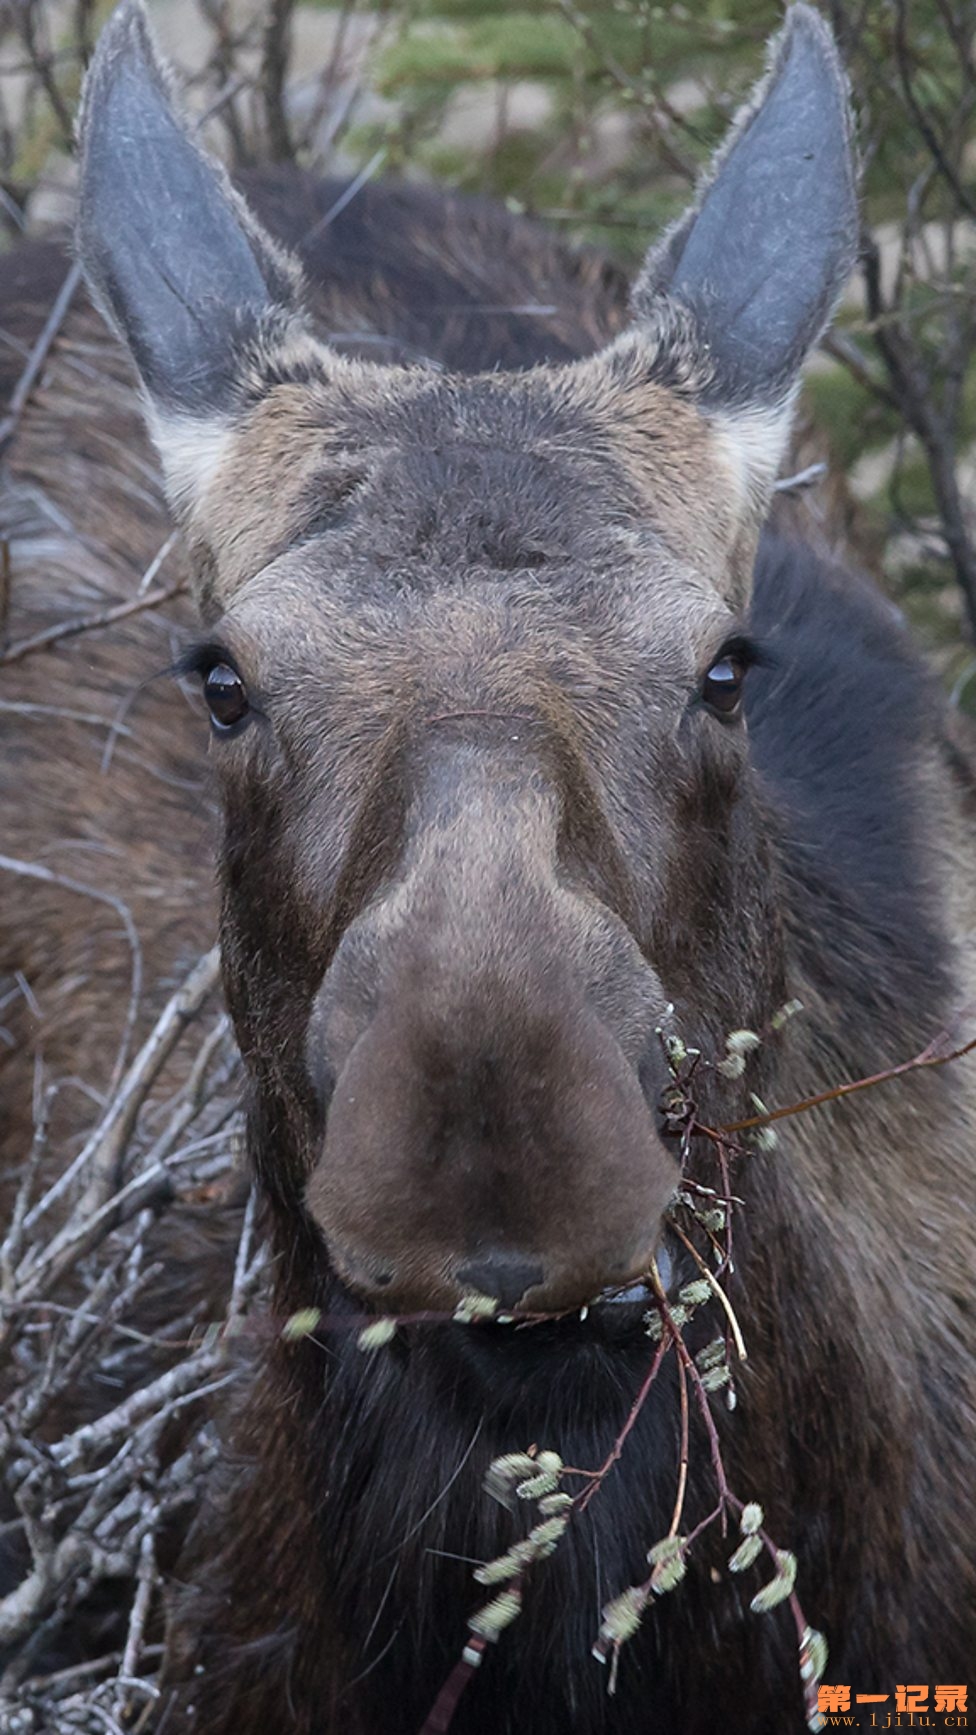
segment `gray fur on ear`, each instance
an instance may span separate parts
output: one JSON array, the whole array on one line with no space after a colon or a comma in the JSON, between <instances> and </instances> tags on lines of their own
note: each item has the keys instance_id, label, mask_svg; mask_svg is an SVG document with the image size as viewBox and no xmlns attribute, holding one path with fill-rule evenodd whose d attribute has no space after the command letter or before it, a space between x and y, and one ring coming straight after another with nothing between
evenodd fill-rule
<instances>
[{"instance_id":1,"label":"gray fur on ear","mask_svg":"<svg viewBox=\"0 0 976 1735\"><path fill-rule=\"evenodd\" d=\"M219 166L196 143L176 109L170 79L158 55L140 0L124 0L103 31L86 81L79 124L81 183L77 244L82 266L94 297L127 341L155 411L166 416L212 417L231 408L243 352L259 333L286 326L300 304L300 268L264 233Z\"/></svg>"},{"instance_id":2,"label":"gray fur on ear","mask_svg":"<svg viewBox=\"0 0 976 1735\"><path fill-rule=\"evenodd\" d=\"M692 388L703 404L728 409L783 405L806 355L823 332L857 256L859 227L856 158L847 83L829 27L809 5L795 4L770 48L768 71L741 112L699 188L695 202L651 252L633 293L637 323L646 322L656 347L655 372Z\"/></svg>"}]
</instances>

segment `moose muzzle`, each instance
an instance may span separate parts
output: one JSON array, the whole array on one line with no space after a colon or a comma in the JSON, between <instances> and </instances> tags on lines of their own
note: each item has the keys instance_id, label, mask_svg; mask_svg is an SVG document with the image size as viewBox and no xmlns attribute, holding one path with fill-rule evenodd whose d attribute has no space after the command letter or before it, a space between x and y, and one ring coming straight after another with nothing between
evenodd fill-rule
<instances>
[{"instance_id":1,"label":"moose muzzle","mask_svg":"<svg viewBox=\"0 0 976 1735\"><path fill-rule=\"evenodd\" d=\"M385 1309L452 1309L471 1291L492 1296L504 1307L549 1312L580 1305L611 1284L624 1284L646 1271L677 1176L677 1163L658 1137L655 1101L663 1079L654 1032L665 1003L664 991L622 921L584 888L572 863L559 861L560 795L543 775L473 748L458 747L444 755L413 806L399 878L346 931L318 995L309 1026L309 1065L328 1102L324 1144L307 1186L307 1202L343 1281Z\"/></svg>"}]
</instances>

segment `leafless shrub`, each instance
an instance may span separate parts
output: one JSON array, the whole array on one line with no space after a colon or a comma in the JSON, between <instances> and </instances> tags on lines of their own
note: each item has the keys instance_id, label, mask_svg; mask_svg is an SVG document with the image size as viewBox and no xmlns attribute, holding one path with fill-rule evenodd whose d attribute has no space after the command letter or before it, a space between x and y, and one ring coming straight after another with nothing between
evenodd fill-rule
<instances>
[{"instance_id":1,"label":"leafless shrub","mask_svg":"<svg viewBox=\"0 0 976 1735\"><path fill-rule=\"evenodd\" d=\"M232 1343L260 1287L265 1255L256 1232L253 1196L242 1211L229 1294L217 1308L181 1307L176 1295L162 1309L159 1336L147 1332L154 1286L160 1282L167 1215L189 1200L214 1198L233 1180L238 1139L238 1060L227 1019L214 1004L219 962L213 950L202 958L167 1004L91 1127L73 1162L52 1164L47 1145L48 1118L60 1082L36 1073L34 1143L24 1162L0 1255L0 1453L11 1512L2 1529L9 1553L23 1562L20 1581L0 1599L0 1647L10 1660L0 1682L0 1730L127 1729L155 1697L159 1647L147 1646L146 1630L159 1583L156 1549L160 1532L192 1507L217 1448L206 1400L236 1377ZM43 1663L99 1585L111 1580L119 1610L129 1607L117 1650L47 1674ZM185 1081L167 1092L167 1064L182 1058ZM6 872L37 870L3 859Z\"/></svg>"},{"instance_id":2,"label":"leafless shrub","mask_svg":"<svg viewBox=\"0 0 976 1735\"><path fill-rule=\"evenodd\" d=\"M205 47L183 70L190 105L211 144L236 169L261 161L295 161L324 172L354 115L362 91L367 56L389 23L383 8L361 8L357 0L347 0L327 15L328 24L320 33L328 43L323 63L308 72L297 64L294 48L295 0L256 0L251 6L228 0L192 0L192 7L204 27ZM82 80L103 11L91 0L4 0L0 7L0 220L16 233L30 225L33 196L48 189L52 162L72 157L74 115Z\"/></svg>"}]
</instances>

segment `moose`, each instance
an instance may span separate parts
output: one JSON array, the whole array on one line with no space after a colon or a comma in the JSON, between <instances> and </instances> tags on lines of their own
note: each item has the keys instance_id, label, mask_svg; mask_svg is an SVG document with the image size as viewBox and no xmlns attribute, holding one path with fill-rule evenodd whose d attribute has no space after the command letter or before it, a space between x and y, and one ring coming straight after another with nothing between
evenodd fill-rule
<instances>
[{"instance_id":1,"label":"moose","mask_svg":"<svg viewBox=\"0 0 976 1735\"><path fill-rule=\"evenodd\" d=\"M628 298L615 270L494 206L420 188L367 187L332 219L333 193L292 167L255 173L244 195L190 133L138 0L125 0L104 29L83 93L77 250L92 300L68 321L100 377L25 410L8 462L22 480L43 473L123 571L145 562L163 523L142 414L187 551L198 625L179 667L203 688L219 804L219 926L224 987L247 1077L248 1152L274 1243L272 1316L322 1323L262 1342L172 1581L161 1730L293 1735L789 1735L807 1725L789 1607L750 1612L757 1581L726 1569L737 1536L714 1523L716 1459L797 1566L803 1609L829 1648L828 1679L890 1696L899 1682L964 1681L976 1647L972 1479L975 1099L972 1063L919 1069L795 1116L732 1157L736 1244L721 1279L748 1354L734 1380L684 1419L675 1309L701 1271L682 1179L724 1194L715 1131L918 1056L976 997L976 773L971 747L882 594L835 559L813 519L774 505L803 363L828 323L858 251L857 171L846 83L829 29L808 5L791 7L760 82L686 213L653 249ZM158 684L151 699L159 788L135 767L112 800L66 747L18 748L3 786L8 836L55 824L104 843L106 884L124 875L162 976L206 935L211 907L196 713ZM558 1543L524 1573L497 1644L470 1645L486 1597L472 1573L524 1541L523 1505L482 1488L515 1453L552 1472ZM648 1577L647 1548L667 1535L682 1476L682 1583L649 1598L609 1677L590 1654L613 1599ZM22 676L80 698L120 692L147 645L129 619L87 660L55 655ZM4 956L25 956L44 933L86 955L61 893L29 886L5 917ZM103 970L50 1038L91 1059L112 1024L114 977ZM94 581L64 558L24 607ZM4 323L15 330L25 279L5 266ZM715 1298L686 1327L691 1352L714 1336ZM579 1474L614 1457L594 1499L578 1501ZM661 1363L645 1404L634 1403L655 1354ZM443 1694L465 1656L465 1691Z\"/></svg>"}]
</instances>

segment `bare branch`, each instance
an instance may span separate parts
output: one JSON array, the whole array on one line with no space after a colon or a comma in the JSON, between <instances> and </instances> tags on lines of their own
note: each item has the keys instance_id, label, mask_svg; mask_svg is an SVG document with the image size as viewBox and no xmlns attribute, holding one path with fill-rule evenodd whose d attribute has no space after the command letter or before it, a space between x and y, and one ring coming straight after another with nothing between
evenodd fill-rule
<instances>
[{"instance_id":1,"label":"bare branch","mask_svg":"<svg viewBox=\"0 0 976 1735\"><path fill-rule=\"evenodd\" d=\"M0 657L0 665L15 663L39 650L46 650L65 639L87 632L104 629L129 616L155 608L186 592L186 580L181 580L166 588L150 591L125 602L77 619L61 623L9 647Z\"/></svg>"}]
</instances>

